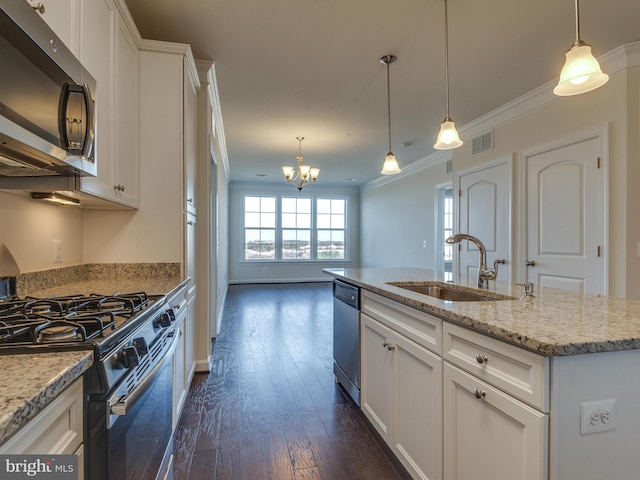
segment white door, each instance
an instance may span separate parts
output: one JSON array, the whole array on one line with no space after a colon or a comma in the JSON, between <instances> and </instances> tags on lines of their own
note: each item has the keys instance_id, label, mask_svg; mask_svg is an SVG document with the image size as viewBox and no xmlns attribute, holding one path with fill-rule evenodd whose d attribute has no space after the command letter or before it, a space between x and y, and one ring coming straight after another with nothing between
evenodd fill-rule
<instances>
[{"instance_id":1,"label":"white door","mask_svg":"<svg viewBox=\"0 0 640 480\"><path fill-rule=\"evenodd\" d=\"M498 280L510 281L511 274L510 262L510 253L511 223L510 219L511 205L511 159L490 165L477 170L465 172L461 174L458 181L459 189L459 220L457 233L466 233L479 239L485 247L487 252L487 265L492 268L495 259L503 258L507 260L507 265L500 265ZM476 279L479 262L479 252L474 244L463 240L459 248L458 265L457 272L471 279Z\"/></svg>"},{"instance_id":2,"label":"white door","mask_svg":"<svg viewBox=\"0 0 640 480\"><path fill-rule=\"evenodd\" d=\"M526 267L526 279L536 285L559 288L588 293L605 293L604 257L605 177L599 156L600 142L599 137L525 157L526 187L526 220L524 224L527 230Z\"/></svg>"}]
</instances>

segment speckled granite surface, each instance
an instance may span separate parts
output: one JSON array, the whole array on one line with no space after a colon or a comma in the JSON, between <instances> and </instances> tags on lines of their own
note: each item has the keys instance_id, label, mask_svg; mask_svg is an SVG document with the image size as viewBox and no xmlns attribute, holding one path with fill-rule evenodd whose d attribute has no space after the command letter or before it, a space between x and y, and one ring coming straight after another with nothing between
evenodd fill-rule
<instances>
[{"instance_id":1,"label":"speckled granite surface","mask_svg":"<svg viewBox=\"0 0 640 480\"><path fill-rule=\"evenodd\" d=\"M92 353L87 351L74 352L45 353L39 354L4 355L0 357L1 370L0 375L0 445L26 423L33 418L47 405L78 378L92 364Z\"/></svg>"},{"instance_id":2,"label":"speckled granite surface","mask_svg":"<svg viewBox=\"0 0 640 480\"><path fill-rule=\"evenodd\" d=\"M17 290L18 296L33 295L39 294L33 292L47 291L57 287L63 287L81 282L99 280L114 280L114 283L127 281L133 278L138 279L142 278L148 280L169 278L174 279L180 277L180 263L116 263L114 264L88 264L58 268L43 271L20 274L17 279ZM144 290L148 293L165 293L167 290ZM116 286L114 291L125 291L124 286L120 287Z\"/></svg>"},{"instance_id":3,"label":"speckled granite surface","mask_svg":"<svg viewBox=\"0 0 640 480\"><path fill-rule=\"evenodd\" d=\"M6 440L83 373L91 365L92 356L89 351L76 352L0 355L0 445ZM96 293L107 294L143 291L155 295L167 295L186 284L189 280L180 278L180 265L176 263L154 264L92 264L60 268L46 271L23 274L18 277L18 296L31 295L41 297Z\"/></svg>"},{"instance_id":4,"label":"speckled granite surface","mask_svg":"<svg viewBox=\"0 0 640 480\"><path fill-rule=\"evenodd\" d=\"M564 356L623 350L640 349L640 302L598 295L580 294L557 289L535 287L535 299L522 299L522 287L501 282L490 282L489 292L517 297L519 299L482 302L448 302L387 284L392 281L425 281L438 280L432 271L420 269L359 269L350 269L324 269L325 273L407 305L442 318L453 323L471 328L477 331L546 356ZM464 285L473 285L467 279L462 278L454 283Z\"/></svg>"}]
</instances>

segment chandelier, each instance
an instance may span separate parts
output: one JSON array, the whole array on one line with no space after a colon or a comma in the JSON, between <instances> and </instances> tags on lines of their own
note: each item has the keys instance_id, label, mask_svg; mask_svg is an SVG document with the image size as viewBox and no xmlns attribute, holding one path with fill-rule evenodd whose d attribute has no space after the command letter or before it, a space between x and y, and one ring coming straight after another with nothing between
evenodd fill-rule
<instances>
[{"instance_id":1,"label":"chandelier","mask_svg":"<svg viewBox=\"0 0 640 480\"><path fill-rule=\"evenodd\" d=\"M310 180L314 182L316 181L319 175L320 169L303 164L303 157L301 151L301 144L305 137L296 137L299 143L296 159L297 159L298 169L296 173L294 166L283 166L282 168L286 181L293 184L300 191Z\"/></svg>"}]
</instances>

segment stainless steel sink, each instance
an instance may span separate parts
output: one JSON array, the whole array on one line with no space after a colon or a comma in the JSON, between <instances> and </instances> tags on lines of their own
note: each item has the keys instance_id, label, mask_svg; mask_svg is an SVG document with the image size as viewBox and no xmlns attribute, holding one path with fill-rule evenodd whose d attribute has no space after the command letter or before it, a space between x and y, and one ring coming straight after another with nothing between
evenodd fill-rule
<instances>
[{"instance_id":1,"label":"stainless steel sink","mask_svg":"<svg viewBox=\"0 0 640 480\"><path fill-rule=\"evenodd\" d=\"M491 301L512 300L516 297L490 292L485 292L480 290L446 284L441 282L429 281L431 282L387 282L388 284L446 301L457 302L468 302Z\"/></svg>"}]
</instances>

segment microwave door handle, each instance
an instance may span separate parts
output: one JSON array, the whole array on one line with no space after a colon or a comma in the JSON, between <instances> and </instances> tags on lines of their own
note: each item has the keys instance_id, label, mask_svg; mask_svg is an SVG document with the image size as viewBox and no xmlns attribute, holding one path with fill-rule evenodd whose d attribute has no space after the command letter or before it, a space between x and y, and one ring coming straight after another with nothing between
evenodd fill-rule
<instances>
[{"instance_id":1,"label":"microwave door handle","mask_svg":"<svg viewBox=\"0 0 640 480\"><path fill-rule=\"evenodd\" d=\"M150 387L155 379L159 374L166 360L172 356L177 346L181 333L180 329L174 332L174 337L171 346L164 355L161 361L159 361L142 381L128 394L119 400L114 404L110 406L110 413L113 415L123 416L134 407L136 403Z\"/></svg>"},{"instance_id":2,"label":"microwave door handle","mask_svg":"<svg viewBox=\"0 0 640 480\"><path fill-rule=\"evenodd\" d=\"M69 145L67 121L67 110L71 88L70 83L64 83L61 90L58 111L58 127L62 149L67 152L69 151Z\"/></svg>"},{"instance_id":3,"label":"microwave door handle","mask_svg":"<svg viewBox=\"0 0 640 480\"><path fill-rule=\"evenodd\" d=\"M94 144L95 138L95 104L92 98L90 89L88 85L83 85L83 92L86 110L87 122L87 127L85 133L85 139L82 152L84 157L89 158L91 155Z\"/></svg>"}]
</instances>

